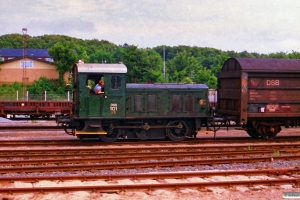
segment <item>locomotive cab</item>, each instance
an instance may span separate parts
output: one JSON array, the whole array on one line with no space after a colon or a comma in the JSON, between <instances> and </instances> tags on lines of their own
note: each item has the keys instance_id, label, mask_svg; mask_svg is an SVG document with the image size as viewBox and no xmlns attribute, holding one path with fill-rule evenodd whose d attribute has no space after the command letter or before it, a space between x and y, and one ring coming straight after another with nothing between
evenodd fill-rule
<instances>
[{"instance_id":1,"label":"locomotive cab","mask_svg":"<svg viewBox=\"0 0 300 200\"><path fill-rule=\"evenodd\" d=\"M125 81L126 77L127 69L124 64L78 64L78 63L73 65L73 104L74 102L73 111L74 114L72 124L76 126L77 134L89 134L96 132L105 134L108 132L101 126L104 118L106 119L125 118L125 110L120 108L124 108L125 102L125 97L126 85ZM101 80L104 84L99 92L95 92L94 88L97 83Z\"/></svg>"}]
</instances>

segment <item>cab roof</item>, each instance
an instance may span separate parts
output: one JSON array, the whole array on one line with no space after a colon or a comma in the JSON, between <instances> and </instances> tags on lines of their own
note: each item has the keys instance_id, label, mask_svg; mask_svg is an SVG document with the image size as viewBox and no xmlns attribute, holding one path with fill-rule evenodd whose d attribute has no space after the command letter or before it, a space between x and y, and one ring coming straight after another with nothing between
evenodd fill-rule
<instances>
[{"instance_id":1,"label":"cab roof","mask_svg":"<svg viewBox=\"0 0 300 200\"><path fill-rule=\"evenodd\" d=\"M88 64L82 63L77 63L73 65L73 67L77 67L79 73L127 73L127 67L122 63L113 64L103 63L86 63Z\"/></svg>"}]
</instances>

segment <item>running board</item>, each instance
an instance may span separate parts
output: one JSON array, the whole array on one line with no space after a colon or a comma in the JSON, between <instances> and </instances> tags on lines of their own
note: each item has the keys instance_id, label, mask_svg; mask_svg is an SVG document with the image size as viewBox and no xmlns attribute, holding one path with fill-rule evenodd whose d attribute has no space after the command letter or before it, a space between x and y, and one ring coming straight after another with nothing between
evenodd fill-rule
<instances>
[{"instance_id":1,"label":"running board","mask_svg":"<svg viewBox=\"0 0 300 200\"><path fill-rule=\"evenodd\" d=\"M104 131L95 132L87 131L77 131L76 130L75 135L92 135L90 134L97 135L101 135L99 134L103 135L108 133Z\"/></svg>"}]
</instances>

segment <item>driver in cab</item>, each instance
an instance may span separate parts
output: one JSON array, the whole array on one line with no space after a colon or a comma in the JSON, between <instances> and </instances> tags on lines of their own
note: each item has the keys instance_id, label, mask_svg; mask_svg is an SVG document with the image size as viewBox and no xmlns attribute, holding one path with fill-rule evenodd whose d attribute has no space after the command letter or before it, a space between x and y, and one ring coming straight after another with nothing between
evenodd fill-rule
<instances>
[{"instance_id":1,"label":"driver in cab","mask_svg":"<svg viewBox=\"0 0 300 200\"><path fill-rule=\"evenodd\" d=\"M104 86L104 81L103 80L99 80L98 84L96 86L95 84L94 91L96 94L104 93L102 90L102 89Z\"/></svg>"}]
</instances>

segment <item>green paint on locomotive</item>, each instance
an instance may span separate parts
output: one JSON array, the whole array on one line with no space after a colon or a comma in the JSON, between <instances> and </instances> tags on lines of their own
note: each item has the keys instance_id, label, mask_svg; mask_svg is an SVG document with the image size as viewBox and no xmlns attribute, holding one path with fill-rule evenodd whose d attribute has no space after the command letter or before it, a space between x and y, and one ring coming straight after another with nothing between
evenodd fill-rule
<instances>
[{"instance_id":1,"label":"green paint on locomotive","mask_svg":"<svg viewBox=\"0 0 300 200\"><path fill-rule=\"evenodd\" d=\"M167 119L174 118L189 118L194 119L207 118L209 114L208 86L204 84L174 84L170 83L158 84L125 84L127 70L126 66L122 64L76 64L73 66L74 102L73 112L76 119L118 119L122 120L140 118L163 118ZM104 82L104 89L103 93L97 94L93 92L93 88L101 78Z\"/></svg>"},{"instance_id":2,"label":"green paint on locomotive","mask_svg":"<svg viewBox=\"0 0 300 200\"><path fill-rule=\"evenodd\" d=\"M127 84L126 103L126 117L132 118L139 117L143 118L147 117L154 118L152 117L173 118L197 118L207 116L209 103L208 96L208 87L203 84L178 84L165 83L161 84Z\"/></svg>"},{"instance_id":3,"label":"green paint on locomotive","mask_svg":"<svg viewBox=\"0 0 300 200\"><path fill-rule=\"evenodd\" d=\"M74 113L78 118L85 119L99 119L103 118L107 119L120 118L125 118L125 102L126 82L125 84L127 70L126 66L122 64L77 64L73 70L73 73L78 75L73 76L74 82L74 102L75 104L74 109ZM95 93L94 87L100 80L104 81L104 86L101 93Z\"/></svg>"}]
</instances>

